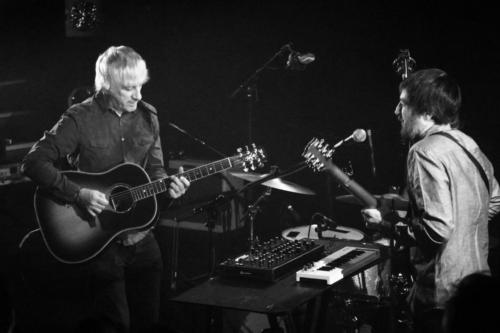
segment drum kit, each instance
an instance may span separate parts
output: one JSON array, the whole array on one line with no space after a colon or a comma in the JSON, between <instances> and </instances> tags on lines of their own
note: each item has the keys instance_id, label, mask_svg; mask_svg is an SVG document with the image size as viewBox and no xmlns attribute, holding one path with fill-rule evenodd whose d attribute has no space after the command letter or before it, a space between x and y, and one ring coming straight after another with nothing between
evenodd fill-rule
<instances>
[{"instance_id":1,"label":"drum kit","mask_svg":"<svg viewBox=\"0 0 500 333\"><path fill-rule=\"evenodd\" d=\"M406 250L398 248L394 239L381 236L378 232L368 237L365 233L357 229L332 223L328 225L312 223L316 220L311 217L311 224L297 226L283 230L281 234L282 238L291 241L305 239L322 240L326 242L340 240L363 244L370 243L383 249L387 256L380 262L347 279L343 279L339 285L342 292L334 295L330 302L335 305L337 319L342 327L351 327L353 331L358 332L358 328L364 325L380 325L384 327L394 325L386 323L380 323L379 315L383 316L387 313L394 317L399 327L409 327L411 323L404 306L404 300L409 293L412 283L411 274L402 267L407 265ZM249 186L260 184L266 187L304 195L315 195L314 191L292 182L281 179L278 174L274 179L272 174L247 174L233 172L233 176L250 182ZM378 202L384 201L384 205L404 219L409 204L408 200L396 193L374 195ZM363 203L353 195L341 195L334 198L338 202L363 207ZM254 219L250 217L252 225ZM258 205L259 200L254 204Z\"/></svg>"},{"instance_id":2,"label":"drum kit","mask_svg":"<svg viewBox=\"0 0 500 333\"><path fill-rule=\"evenodd\" d=\"M325 240L338 240L362 242L370 241L373 243L388 249L391 245L392 241L388 238L381 237L369 240L366 234L360 230L350 227L337 225L333 228L329 227L325 228L318 228L318 224L312 224L308 225L302 225L289 228L282 231L281 235L284 239L291 240L311 239L316 240L320 239ZM352 278L354 285L360 290L364 290L368 296L372 296L377 298L389 296L389 281L391 278L391 263L389 257L386 261L367 269L363 272ZM273 178L272 174L266 174L235 172L229 172L232 176L242 179L248 182L262 185L270 189L275 189L302 195L315 195L314 191L304 186L283 179L278 176ZM378 200L384 200L388 207L397 213L399 216L404 217L408 206L408 200L398 194L392 193L373 195ZM359 205L361 209L363 204L353 194L336 196L335 201L355 205Z\"/></svg>"}]
</instances>

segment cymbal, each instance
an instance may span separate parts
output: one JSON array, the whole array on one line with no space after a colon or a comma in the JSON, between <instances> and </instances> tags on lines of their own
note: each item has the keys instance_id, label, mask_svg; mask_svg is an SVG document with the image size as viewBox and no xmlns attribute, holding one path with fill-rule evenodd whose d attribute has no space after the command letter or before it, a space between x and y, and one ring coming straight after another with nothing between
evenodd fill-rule
<instances>
[{"instance_id":1,"label":"cymbal","mask_svg":"<svg viewBox=\"0 0 500 333\"><path fill-rule=\"evenodd\" d=\"M7 118L19 116L31 114L33 112L29 111L24 111L14 110L16 111L0 112L0 119L3 118Z\"/></svg>"},{"instance_id":2,"label":"cymbal","mask_svg":"<svg viewBox=\"0 0 500 333\"><path fill-rule=\"evenodd\" d=\"M300 194L309 195L315 195L315 192L303 186L296 184L292 182L283 180L280 178L274 178L269 180L262 183L262 185L273 188L281 190ZM237 178L252 182L260 180L266 177L270 175L268 174L247 173L243 172L230 172L231 175Z\"/></svg>"},{"instance_id":3,"label":"cymbal","mask_svg":"<svg viewBox=\"0 0 500 333\"><path fill-rule=\"evenodd\" d=\"M19 80L4 81L0 81L0 87L5 86L11 85L20 84L25 82L26 81L21 79Z\"/></svg>"},{"instance_id":4,"label":"cymbal","mask_svg":"<svg viewBox=\"0 0 500 333\"><path fill-rule=\"evenodd\" d=\"M389 202L388 206L395 210L407 210L409 203L409 201L398 194L392 193L376 195L373 196L378 200L384 200ZM335 198L336 200L342 202L352 204L362 205L362 202L357 199L354 195L342 195Z\"/></svg>"}]
</instances>

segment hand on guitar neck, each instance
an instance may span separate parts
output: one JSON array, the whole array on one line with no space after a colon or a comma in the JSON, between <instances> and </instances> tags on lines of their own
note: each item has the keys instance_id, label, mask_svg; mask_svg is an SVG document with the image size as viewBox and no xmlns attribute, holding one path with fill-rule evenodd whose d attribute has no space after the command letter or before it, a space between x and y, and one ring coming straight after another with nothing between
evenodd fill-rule
<instances>
[{"instance_id":1,"label":"hand on guitar neck","mask_svg":"<svg viewBox=\"0 0 500 333\"><path fill-rule=\"evenodd\" d=\"M307 164L315 171L327 171L339 185L349 192L362 204L364 208L361 212L366 222L367 228L377 229L381 227L385 228L390 227L402 219L396 217L395 209L403 209L403 207L396 207L397 202L392 195L384 195L377 198L366 190L359 184L347 175L337 166L332 161L334 149L327 144L323 139L313 138L306 146L302 155L305 159Z\"/></svg>"},{"instance_id":2,"label":"hand on guitar neck","mask_svg":"<svg viewBox=\"0 0 500 333\"><path fill-rule=\"evenodd\" d=\"M237 150L236 155L193 168L185 172L181 168L178 174L152 181L144 169L134 163L124 163L102 173L90 173L70 170L62 172L69 180L81 187L77 203L63 201L45 188L36 187L34 201L36 217L46 245L55 258L64 263L82 263L96 256L115 238L123 232L146 229L156 221L158 208L156 196L166 192L173 199L180 197L193 182L234 167L242 167L244 171L253 170L264 165L265 157L262 149L254 145Z\"/></svg>"},{"instance_id":3,"label":"hand on guitar neck","mask_svg":"<svg viewBox=\"0 0 500 333\"><path fill-rule=\"evenodd\" d=\"M377 230L382 229L389 230L401 223L404 217L400 214L406 215L406 213L399 210L395 210L393 206L394 200L390 197L380 196L378 199L378 204L377 208L365 208L361 210L361 214L365 222L365 226L369 229Z\"/></svg>"}]
</instances>

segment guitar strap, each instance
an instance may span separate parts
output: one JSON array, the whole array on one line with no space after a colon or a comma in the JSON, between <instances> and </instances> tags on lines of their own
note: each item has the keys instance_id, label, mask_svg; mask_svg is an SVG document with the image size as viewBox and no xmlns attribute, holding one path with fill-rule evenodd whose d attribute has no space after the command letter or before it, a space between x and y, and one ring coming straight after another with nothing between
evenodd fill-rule
<instances>
[{"instance_id":1,"label":"guitar strap","mask_svg":"<svg viewBox=\"0 0 500 333\"><path fill-rule=\"evenodd\" d=\"M444 132L437 132L430 135L440 135L448 138L453 141L459 146L460 146L472 161L477 168L487 188L489 194L490 192L490 188L488 179L486 174L483 168L479 162L462 144L454 137L448 133Z\"/></svg>"}]
</instances>

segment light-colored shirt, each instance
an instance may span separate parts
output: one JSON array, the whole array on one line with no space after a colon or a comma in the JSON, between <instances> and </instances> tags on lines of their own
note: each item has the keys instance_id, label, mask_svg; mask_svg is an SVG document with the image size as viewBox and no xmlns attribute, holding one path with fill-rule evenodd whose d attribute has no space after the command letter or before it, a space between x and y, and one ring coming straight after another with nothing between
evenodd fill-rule
<instances>
[{"instance_id":1,"label":"light-colored shirt","mask_svg":"<svg viewBox=\"0 0 500 333\"><path fill-rule=\"evenodd\" d=\"M460 142L478 161L484 170L488 179L489 191L477 167L457 143L441 135L431 135L443 129L437 125L430 128L423 139L413 145L408 154L408 187L410 198L411 226L416 237L418 253L411 257L418 274L412 294L425 304L444 305L457 282L466 275L479 271L490 271L487 261L488 251L488 220L500 211L500 191L498 183L494 176L494 169L488 158L484 155L474 140L459 130L454 129L446 131Z\"/></svg>"}]
</instances>

